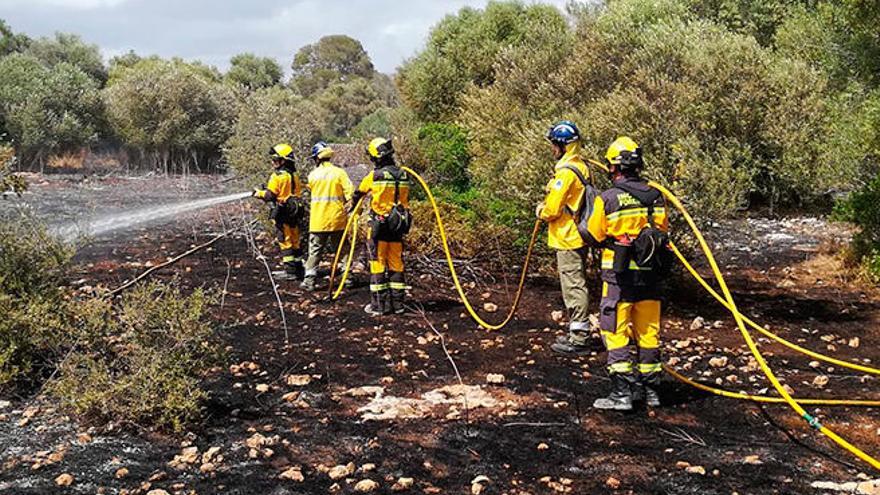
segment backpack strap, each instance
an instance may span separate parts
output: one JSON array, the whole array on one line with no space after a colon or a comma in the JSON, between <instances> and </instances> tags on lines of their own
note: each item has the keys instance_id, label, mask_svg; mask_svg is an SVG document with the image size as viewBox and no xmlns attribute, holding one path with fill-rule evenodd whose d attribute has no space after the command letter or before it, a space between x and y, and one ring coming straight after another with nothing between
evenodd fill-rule
<instances>
[{"instance_id":1,"label":"backpack strap","mask_svg":"<svg viewBox=\"0 0 880 495\"><path fill-rule=\"evenodd\" d=\"M568 170L574 173L584 188L584 193L587 193L587 188L591 186L587 181L583 174L575 167L568 164L564 164L561 168ZM578 213L587 205L581 204L578 209ZM581 203L585 202L587 198L581 198Z\"/></svg>"}]
</instances>

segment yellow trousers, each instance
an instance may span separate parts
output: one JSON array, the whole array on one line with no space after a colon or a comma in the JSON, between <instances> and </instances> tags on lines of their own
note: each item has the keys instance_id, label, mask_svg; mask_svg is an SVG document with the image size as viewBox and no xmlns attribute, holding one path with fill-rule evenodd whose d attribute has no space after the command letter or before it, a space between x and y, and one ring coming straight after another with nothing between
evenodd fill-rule
<instances>
[{"instance_id":1,"label":"yellow trousers","mask_svg":"<svg viewBox=\"0 0 880 495\"><path fill-rule=\"evenodd\" d=\"M647 376L661 371L659 340L661 313L661 302L656 299L639 299L617 285L603 282L603 298L600 304L600 324L603 341L608 352L607 364L609 373L639 373Z\"/></svg>"}]
</instances>

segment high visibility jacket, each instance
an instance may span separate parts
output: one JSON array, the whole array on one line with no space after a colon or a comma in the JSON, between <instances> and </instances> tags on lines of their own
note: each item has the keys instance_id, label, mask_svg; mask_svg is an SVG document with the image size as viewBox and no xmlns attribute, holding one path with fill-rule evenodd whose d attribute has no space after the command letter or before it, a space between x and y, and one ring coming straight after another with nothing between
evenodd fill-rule
<instances>
[{"instance_id":1,"label":"high visibility jacket","mask_svg":"<svg viewBox=\"0 0 880 495\"><path fill-rule=\"evenodd\" d=\"M371 210L378 215L387 215L395 204L395 174L399 177L398 203L409 209L409 198L410 182L407 174L395 165L376 169L369 174L363 179L358 188L359 194L371 194Z\"/></svg>"},{"instance_id":2,"label":"high visibility jacket","mask_svg":"<svg viewBox=\"0 0 880 495\"><path fill-rule=\"evenodd\" d=\"M344 230L347 219L347 215L344 204L353 197L353 186L346 172L341 168L336 166L329 162L323 162L308 175L308 187L311 191L310 226L310 232L331 232Z\"/></svg>"},{"instance_id":3,"label":"high visibility jacket","mask_svg":"<svg viewBox=\"0 0 880 495\"><path fill-rule=\"evenodd\" d=\"M285 203L287 199L293 196L298 198L302 196L302 186L297 175L285 168L279 168L271 175L265 189L256 191L256 197L269 202Z\"/></svg>"},{"instance_id":4,"label":"high visibility jacket","mask_svg":"<svg viewBox=\"0 0 880 495\"><path fill-rule=\"evenodd\" d=\"M567 250L578 249L586 245L578 231L574 214L578 211L584 192L584 187L575 173L564 167L569 166L576 167L583 175L586 180L590 176L586 165L579 155L579 147L571 146L555 167L555 172L554 176L545 188L546 196L544 200L544 206L540 213L540 218L548 223L548 244L552 249Z\"/></svg>"},{"instance_id":5,"label":"high visibility jacket","mask_svg":"<svg viewBox=\"0 0 880 495\"><path fill-rule=\"evenodd\" d=\"M614 242L628 243L636 238L644 227L649 224L647 206L629 193L619 188L613 186L595 199L593 211L588 221L588 229L592 243L604 246L601 265L604 281L617 282L613 272L614 252L612 247ZM661 231L668 232L668 218L664 197L658 193L653 205L653 218L655 226ZM625 182L633 188L644 191L652 190L646 181L640 178L627 177L616 180L614 184ZM651 268L641 268L631 260L627 269L632 270L648 270Z\"/></svg>"}]
</instances>

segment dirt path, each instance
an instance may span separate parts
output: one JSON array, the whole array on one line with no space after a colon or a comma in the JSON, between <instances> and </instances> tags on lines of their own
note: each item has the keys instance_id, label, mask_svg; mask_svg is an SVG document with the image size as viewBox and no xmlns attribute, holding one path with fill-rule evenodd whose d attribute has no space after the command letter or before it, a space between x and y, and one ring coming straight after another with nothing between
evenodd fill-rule
<instances>
[{"instance_id":1,"label":"dirt path","mask_svg":"<svg viewBox=\"0 0 880 495\"><path fill-rule=\"evenodd\" d=\"M859 472L875 474L812 432L785 407L765 407L704 395L669 381L661 408L627 414L595 412L588 405L607 390L599 342L593 355L577 359L558 357L548 347L564 328L550 317L563 304L554 279L531 278L518 318L502 332L486 333L465 317L447 276L411 274L413 300L422 305L431 324L442 333L466 387L461 388L436 335L418 313L375 321L361 311L369 296L363 280L336 305L322 300L323 294L304 295L291 283L281 290L291 327L291 345L287 347L263 267L253 260L242 238L230 238L160 274L163 278L178 275L184 286L220 287L232 266L226 305L213 314L229 352L229 363L205 378L211 396L203 423L181 438L123 429L90 429L58 414L39 399L17 400L2 410L0 425L0 493L145 493L158 487L172 493L284 494L352 492L376 482L376 493L389 493L412 477L411 493L468 493L475 479L482 476L483 493L607 493L707 494L824 493L810 485L817 481L858 481ZM825 239L845 237L846 231L817 220L801 219L787 222L753 221L716 226L709 235L718 248L742 310L800 345L848 358L878 361L880 298L842 277L840 263L823 248ZM670 295L664 333L666 359L693 378L755 393L770 386L752 366L733 322L694 287L685 284ZM141 230L98 241L77 255L78 285L114 285L143 270L143 263L160 261L207 237L204 230L219 230L217 211L188 216L162 230ZM830 379L821 389L812 382L817 373L808 360L762 340L773 368L801 396L876 397L875 380L824 366L817 370ZM869 452L880 453L879 414L873 410L812 408L812 413ZM472 288L473 299L500 305L497 319L507 306L504 284ZM222 462L166 464L193 445L200 456L217 446ZM75 477L73 486L59 490L52 481L63 472ZM66 454L56 463L40 462L61 449ZM729 360L723 367L710 366L709 359L724 356ZM114 477L121 466L130 471L122 479ZM690 330L697 316L707 323ZM749 241L732 241L746 231Z\"/></svg>"}]
</instances>

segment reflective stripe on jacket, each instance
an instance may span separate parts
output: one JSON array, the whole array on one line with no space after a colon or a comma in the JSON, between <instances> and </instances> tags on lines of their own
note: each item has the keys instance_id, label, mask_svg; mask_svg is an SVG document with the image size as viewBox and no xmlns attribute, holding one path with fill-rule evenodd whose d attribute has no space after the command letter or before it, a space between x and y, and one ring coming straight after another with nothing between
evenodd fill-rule
<instances>
[{"instance_id":1,"label":"reflective stripe on jacket","mask_svg":"<svg viewBox=\"0 0 880 495\"><path fill-rule=\"evenodd\" d=\"M540 213L540 218L548 223L548 244L551 248L561 250L572 250L582 248L585 244L578 230L574 214L578 210L584 191L583 185L574 172L565 167L572 166L578 169L587 180L589 176L589 171L586 165L579 155L580 147L570 145L566 153L557 163L554 176L545 188L546 196L544 200L544 207Z\"/></svg>"},{"instance_id":2,"label":"reflective stripe on jacket","mask_svg":"<svg viewBox=\"0 0 880 495\"><path fill-rule=\"evenodd\" d=\"M596 244L602 244L606 246L602 253L602 264L603 276L613 269L614 251L607 246L614 241L634 240L648 223L648 208L632 195L619 188L613 186L596 198L593 210L588 222L588 230ZM653 222L659 230L668 231L668 219L665 201L661 194L654 203ZM645 180L628 177L620 179L615 184L625 181L632 187L645 190L651 189ZM630 261L628 269L633 270L648 270L651 268L642 268Z\"/></svg>"},{"instance_id":3,"label":"reflective stripe on jacket","mask_svg":"<svg viewBox=\"0 0 880 495\"><path fill-rule=\"evenodd\" d=\"M283 168L273 172L264 190L258 190L255 196L269 202L285 203L289 197L293 196L299 198L302 194L302 186L299 180L298 176Z\"/></svg>"},{"instance_id":4,"label":"reflective stripe on jacket","mask_svg":"<svg viewBox=\"0 0 880 495\"><path fill-rule=\"evenodd\" d=\"M352 198L353 186L346 172L341 168L336 166L329 162L323 162L308 175L308 187L311 191L310 226L310 232L330 232L344 230L347 219L345 203Z\"/></svg>"},{"instance_id":5,"label":"reflective stripe on jacket","mask_svg":"<svg viewBox=\"0 0 880 495\"><path fill-rule=\"evenodd\" d=\"M395 182L394 175L400 176L399 187L399 195L398 202L405 207L409 209L409 198L410 182L407 174L398 167L395 166L391 167L384 167L373 171L364 178L359 186L358 192L371 195L371 208L374 213L378 215L385 215L389 213L394 205L395 187Z\"/></svg>"}]
</instances>

